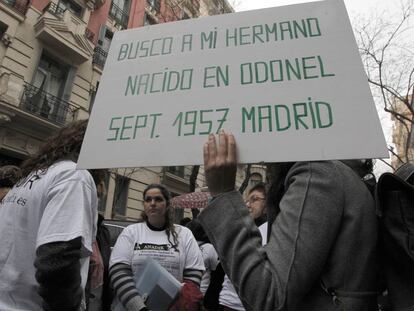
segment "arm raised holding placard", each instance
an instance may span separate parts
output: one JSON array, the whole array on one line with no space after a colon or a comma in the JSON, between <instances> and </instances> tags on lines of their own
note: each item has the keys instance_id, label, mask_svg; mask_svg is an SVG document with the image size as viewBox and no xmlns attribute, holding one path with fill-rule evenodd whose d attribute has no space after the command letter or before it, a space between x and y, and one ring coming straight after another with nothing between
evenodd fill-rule
<instances>
[{"instance_id":1,"label":"arm raised holding placard","mask_svg":"<svg viewBox=\"0 0 414 311\"><path fill-rule=\"evenodd\" d=\"M200 221L218 253L225 271L230 278L247 310L348 310L359 311L376 310L376 289L377 263L375 257L377 227L373 200L368 190L351 168L339 161L309 162L299 162L290 164L284 174L274 181L269 192L270 201L277 196L274 192L281 191L281 199L276 204L280 210L271 227L270 238L267 245L262 248L260 233L250 216L241 196L237 191L233 191L236 171L236 144L233 136L222 131L217 146L215 137L211 135L204 147L204 160L207 183L215 198L200 216Z\"/></svg>"}]
</instances>

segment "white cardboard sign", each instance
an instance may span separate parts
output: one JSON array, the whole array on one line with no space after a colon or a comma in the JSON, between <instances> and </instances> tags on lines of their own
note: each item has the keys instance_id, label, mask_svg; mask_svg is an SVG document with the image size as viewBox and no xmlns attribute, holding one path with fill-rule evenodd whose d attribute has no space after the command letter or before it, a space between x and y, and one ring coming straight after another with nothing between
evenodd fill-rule
<instances>
[{"instance_id":1,"label":"white cardboard sign","mask_svg":"<svg viewBox=\"0 0 414 311\"><path fill-rule=\"evenodd\" d=\"M96 168L187 165L202 164L202 147L209 133L216 133L221 127L235 135L240 163L387 157L386 145L343 0L324 1L208 17L143 27L117 32L113 38L78 164L78 168Z\"/></svg>"}]
</instances>

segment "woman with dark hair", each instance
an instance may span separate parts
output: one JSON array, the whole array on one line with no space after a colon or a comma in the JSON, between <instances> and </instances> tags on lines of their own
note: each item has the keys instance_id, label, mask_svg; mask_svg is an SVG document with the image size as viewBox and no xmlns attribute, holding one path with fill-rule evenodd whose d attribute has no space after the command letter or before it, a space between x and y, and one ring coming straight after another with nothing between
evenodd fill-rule
<instances>
[{"instance_id":1,"label":"woman with dark hair","mask_svg":"<svg viewBox=\"0 0 414 311\"><path fill-rule=\"evenodd\" d=\"M377 258L376 254L377 234L377 223L374 202L371 194L358 175L349 166L339 161L296 162L272 165L273 177L268 195L268 220L271 226L266 246L262 246L260 235L238 191L234 191L237 164L236 157L236 146L234 136L220 131L218 145L213 134L204 147L204 160L206 181L210 191L214 197L209 206L204 209L199 218L210 240L217 250L224 269L229 276L247 310L333 311L337 310L370 311L377 310Z\"/></svg>"},{"instance_id":2,"label":"woman with dark hair","mask_svg":"<svg viewBox=\"0 0 414 311\"><path fill-rule=\"evenodd\" d=\"M158 262L179 281L198 287L204 270L203 258L194 237L189 229L180 225L176 225L172 222L169 191L163 186L159 184L151 184L143 191L144 211L142 215L144 222L131 225L124 229L117 241L112 252L110 262L110 279L118 300L127 311L145 310L146 307L135 286L134 277L137 271L138 264L146 257L151 257Z\"/></svg>"},{"instance_id":3,"label":"woman with dark hair","mask_svg":"<svg viewBox=\"0 0 414 311\"><path fill-rule=\"evenodd\" d=\"M87 125L87 120L75 122L63 128L46 142L35 155L26 160L22 165L22 177L5 197L0 212L0 305L0 310L45 311L80 311L88 272L89 256L92 251L92 243L96 234L97 202L96 188L91 174L85 170L76 170L76 164Z\"/></svg>"}]
</instances>

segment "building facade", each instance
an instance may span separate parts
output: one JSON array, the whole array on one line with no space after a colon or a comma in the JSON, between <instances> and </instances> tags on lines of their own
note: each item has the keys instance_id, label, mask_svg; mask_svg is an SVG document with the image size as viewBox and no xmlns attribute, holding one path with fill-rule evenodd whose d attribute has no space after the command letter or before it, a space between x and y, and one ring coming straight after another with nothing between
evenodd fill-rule
<instances>
[{"instance_id":1,"label":"building facade","mask_svg":"<svg viewBox=\"0 0 414 311\"><path fill-rule=\"evenodd\" d=\"M409 95L405 103L401 101L396 98L392 104L392 110L405 118L396 119L396 115L392 114L393 127L393 131L392 136L395 147L393 151L392 159L391 164L394 169L398 168L402 163L414 161L414 116L412 110L408 109L408 105L414 108L413 99L413 95Z\"/></svg>"},{"instance_id":2,"label":"building facade","mask_svg":"<svg viewBox=\"0 0 414 311\"><path fill-rule=\"evenodd\" d=\"M113 35L117 31L125 29L209 15L233 12L232 8L226 0L50 0L0 0L0 165L11 164L19 164L31 154L37 151L46 138L71 121L89 118ZM135 220L139 218L143 207L142 192L149 183L164 183L175 196L190 191L190 177L194 167L153 167L153 168L112 169L106 180L106 193L101 197L99 209L108 218ZM201 168L195 183L196 190L205 187L203 170ZM191 211L176 211L176 219L191 215ZM238 175L239 184L244 178L244 171L242 166ZM263 172L257 172L255 179L264 178Z\"/></svg>"}]
</instances>

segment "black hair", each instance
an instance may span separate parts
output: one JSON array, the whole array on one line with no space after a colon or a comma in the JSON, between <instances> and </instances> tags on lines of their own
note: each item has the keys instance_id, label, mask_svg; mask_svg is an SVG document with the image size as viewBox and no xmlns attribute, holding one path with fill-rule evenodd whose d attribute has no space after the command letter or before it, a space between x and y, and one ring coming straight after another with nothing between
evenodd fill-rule
<instances>
[{"instance_id":1,"label":"black hair","mask_svg":"<svg viewBox=\"0 0 414 311\"><path fill-rule=\"evenodd\" d=\"M38 152L24 161L21 166L23 178L27 177L32 171L39 171L44 174L50 166L56 162L62 160L72 160L73 162L77 162L80 151L88 123L88 120L82 120L80 121L76 121L71 123L59 130L59 132L49 138L38 151Z\"/></svg>"},{"instance_id":2,"label":"black hair","mask_svg":"<svg viewBox=\"0 0 414 311\"><path fill-rule=\"evenodd\" d=\"M186 226L191 230L196 240L199 241L206 243L210 243L210 241L207 236L201 224L197 219L194 219L188 223L187 224Z\"/></svg>"},{"instance_id":3,"label":"black hair","mask_svg":"<svg viewBox=\"0 0 414 311\"><path fill-rule=\"evenodd\" d=\"M180 225L185 226L190 222L192 221L192 219L188 217L184 217L182 220L181 218Z\"/></svg>"}]
</instances>

